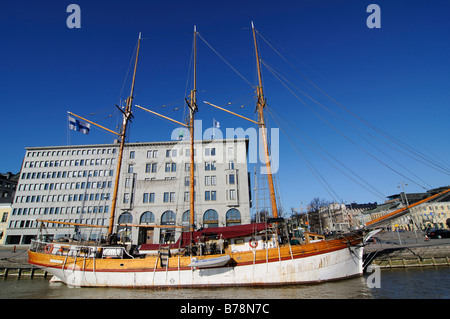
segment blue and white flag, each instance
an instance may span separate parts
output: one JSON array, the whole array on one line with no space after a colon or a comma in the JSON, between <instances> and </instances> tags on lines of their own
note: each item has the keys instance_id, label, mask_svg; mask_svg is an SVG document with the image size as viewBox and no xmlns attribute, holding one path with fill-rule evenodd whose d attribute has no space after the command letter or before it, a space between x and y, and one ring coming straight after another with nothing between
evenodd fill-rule
<instances>
[{"instance_id":1,"label":"blue and white flag","mask_svg":"<svg viewBox=\"0 0 450 319\"><path fill-rule=\"evenodd\" d=\"M90 124L84 121L82 121L78 119L76 119L70 116L68 116L69 124L69 128L76 131L80 132L87 135L88 133L89 135L90 128Z\"/></svg>"},{"instance_id":2,"label":"blue and white flag","mask_svg":"<svg viewBox=\"0 0 450 319\"><path fill-rule=\"evenodd\" d=\"M213 124L214 128L220 128L220 122L219 122L214 119L213 120Z\"/></svg>"}]
</instances>

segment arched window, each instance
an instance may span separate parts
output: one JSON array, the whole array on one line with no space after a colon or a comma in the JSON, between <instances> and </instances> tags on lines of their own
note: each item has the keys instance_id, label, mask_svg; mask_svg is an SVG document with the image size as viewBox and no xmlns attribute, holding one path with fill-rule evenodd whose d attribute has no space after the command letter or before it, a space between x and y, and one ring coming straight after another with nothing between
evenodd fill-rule
<instances>
[{"instance_id":1,"label":"arched window","mask_svg":"<svg viewBox=\"0 0 450 319\"><path fill-rule=\"evenodd\" d=\"M160 233L160 243L162 243L166 244L175 242L175 233L174 228L161 228ZM176 223L176 216L174 212L169 210L165 212L164 212L161 217L161 225L175 225Z\"/></svg>"},{"instance_id":2,"label":"arched window","mask_svg":"<svg viewBox=\"0 0 450 319\"><path fill-rule=\"evenodd\" d=\"M131 228L126 226L119 226L117 229L117 233L119 241L120 242L124 243L132 241L131 240ZM131 224L133 220L131 213L127 212L124 212L119 216L118 221L119 224Z\"/></svg>"},{"instance_id":3,"label":"arched window","mask_svg":"<svg viewBox=\"0 0 450 319\"><path fill-rule=\"evenodd\" d=\"M241 223L241 215L239 211L237 209L233 208L229 210L228 211L226 214L226 224L227 226L240 225Z\"/></svg>"},{"instance_id":4,"label":"arched window","mask_svg":"<svg viewBox=\"0 0 450 319\"><path fill-rule=\"evenodd\" d=\"M149 211L147 211L143 213L140 218L140 224L151 223L155 223L155 217L153 213Z\"/></svg>"},{"instance_id":5,"label":"arched window","mask_svg":"<svg viewBox=\"0 0 450 319\"><path fill-rule=\"evenodd\" d=\"M176 220L176 216L174 212L169 210L169 211L164 212L161 218L161 225L175 225Z\"/></svg>"},{"instance_id":6,"label":"arched window","mask_svg":"<svg viewBox=\"0 0 450 319\"><path fill-rule=\"evenodd\" d=\"M128 224L132 223L133 219L131 213L127 212L123 212L119 217L118 222L120 224Z\"/></svg>"},{"instance_id":7,"label":"arched window","mask_svg":"<svg viewBox=\"0 0 450 319\"><path fill-rule=\"evenodd\" d=\"M204 214L203 219L204 227L208 228L209 227L218 227L218 213L213 209L208 209Z\"/></svg>"},{"instance_id":8,"label":"arched window","mask_svg":"<svg viewBox=\"0 0 450 319\"><path fill-rule=\"evenodd\" d=\"M185 226L189 226L190 222L190 210L188 210L184 212L182 216L182 225ZM195 226L197 219L196 214L194 211L194 224Z\"/></svg>"}]
</instances>

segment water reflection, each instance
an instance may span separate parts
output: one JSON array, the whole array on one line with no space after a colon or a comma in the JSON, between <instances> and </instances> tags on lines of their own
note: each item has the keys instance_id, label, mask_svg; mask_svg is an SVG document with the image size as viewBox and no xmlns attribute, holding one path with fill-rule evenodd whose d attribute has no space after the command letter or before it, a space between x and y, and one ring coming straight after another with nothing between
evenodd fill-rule
<instances>
[{"instance_id":1,"label":"water reflection","mask_svg":"<svg viewBox=\"0 0 450 319\"><path fill-rule=\"evenodd\" d=\"M365 277L357 277L351 279L312 285L294 285L278 287L239 287L196 289L185 288L181 289L141 289L107 288L71 288L61 283L51 283L43 279L20 279L9 279L0 281L0 298L7 299L56 299L60 298L67 299L77 298L90 299L177 299L183 298L198 299L317 299L352 299L373 298L371 289L367 288Z\"/></svg>"},{"instance_id":2,"label":"water reflection","mask_svg":"<svg viewBox=\"0 0 450 319\"><path fill-rule=\"evenodd\" d=\"M367 288L367 275L346 280L310 285L297 285L278 287L240 287L197 289L132 289L110 288L71 288L61 283L49 283L48 279L39 278L31 279L19 279L9 278L5 280L0 280L0 299L7 299L144 299L252 299L256 300L265 299L390 299L398 298L411 299L450 299L450 286L446 285L450 280L450 268L446 267L433 268L429 267L381 271L381 288Z\"/></svg>"}]
</instances>

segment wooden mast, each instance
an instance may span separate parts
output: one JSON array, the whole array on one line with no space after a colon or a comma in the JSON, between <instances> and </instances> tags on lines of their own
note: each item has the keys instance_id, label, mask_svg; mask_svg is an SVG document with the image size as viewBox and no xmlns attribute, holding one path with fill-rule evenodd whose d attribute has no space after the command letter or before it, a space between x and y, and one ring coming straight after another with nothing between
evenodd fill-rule
<instances>
[{"instance_id":1,"label":"wooden mast","mask_svg":"<svg viewBox=\"0 0 450 319\"><path fill-rule=\"evenodd\" d=\"M190 138L190 225L189 230L192 234L194 230L194 203L195 199L194 184L194 170L195 166L194 161L194 116L197 109L197 101L196 96L197 86L196 61L197 63L196 40L196 34L197 36L196 26L194 26L194 37L193 42L194 50L193 83L193 88L190 94L190 106L189 104L190 112L189 124Z\"/></svg>"},{"instance_id":2,"label":"wooden mast","mask_svg":"<svg viewBox=\"0 0 450 319\"><path fill-rule=\"evenodd\" d=\"M121 171L123 152L125 141L127 126L129 119L132 115L131 109L134 96L134 91L137 66L140 46L141 34L140 32L137 47L136 57L130 95L127 99L127 103L126 108L124 113L123 111L123 119L122 126L119 139L120 139L120 143L117 168L114 188L111 211L109 222L108 231L108 240L112 236L113 230L117 200L118 188L120 175Z\"/></svg>"},{"instance_id":3,"label":"wooden mast","mask_svg":"<svg viewBox=\"0 0 450 319\"><path fill-rule=\"evenodd\" d=\"M260 134L262 134L263 144L265 155L268 182L271 202L272 214L274 218L278 218L277 204L276 202L274 186L269 153L268 147L267 136L267 129L265 123L264 116L265 100L263 92L262 78L261 73L260 60L258 48L256 38L256 34L253 22L251 23L252 27L254 42L258 75L258 80L259 86L257 86L257 98L258 96L257 105L258 119L260 131Z\"/></svg>"}]
</instances>

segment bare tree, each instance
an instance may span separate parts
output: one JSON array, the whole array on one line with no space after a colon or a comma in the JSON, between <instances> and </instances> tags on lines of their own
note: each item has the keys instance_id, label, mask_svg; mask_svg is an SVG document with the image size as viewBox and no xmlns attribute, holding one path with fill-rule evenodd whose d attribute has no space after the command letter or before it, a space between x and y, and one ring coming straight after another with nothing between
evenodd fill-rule
<instances>
[{"instance_id":1,"label":"bare tree","mask_svg":"<svg viewBox=\"0 0 450 319\"><path fill-rule=\"evenodd\" d=\"M312 199L307 208L309 220L311 228L311 231L316 232L322 234L323 232L323 226L325 222L325 214L323 214L324 208L328 207L330 203L329 201L316 197Z\"/></svg>"}]
</instances>

